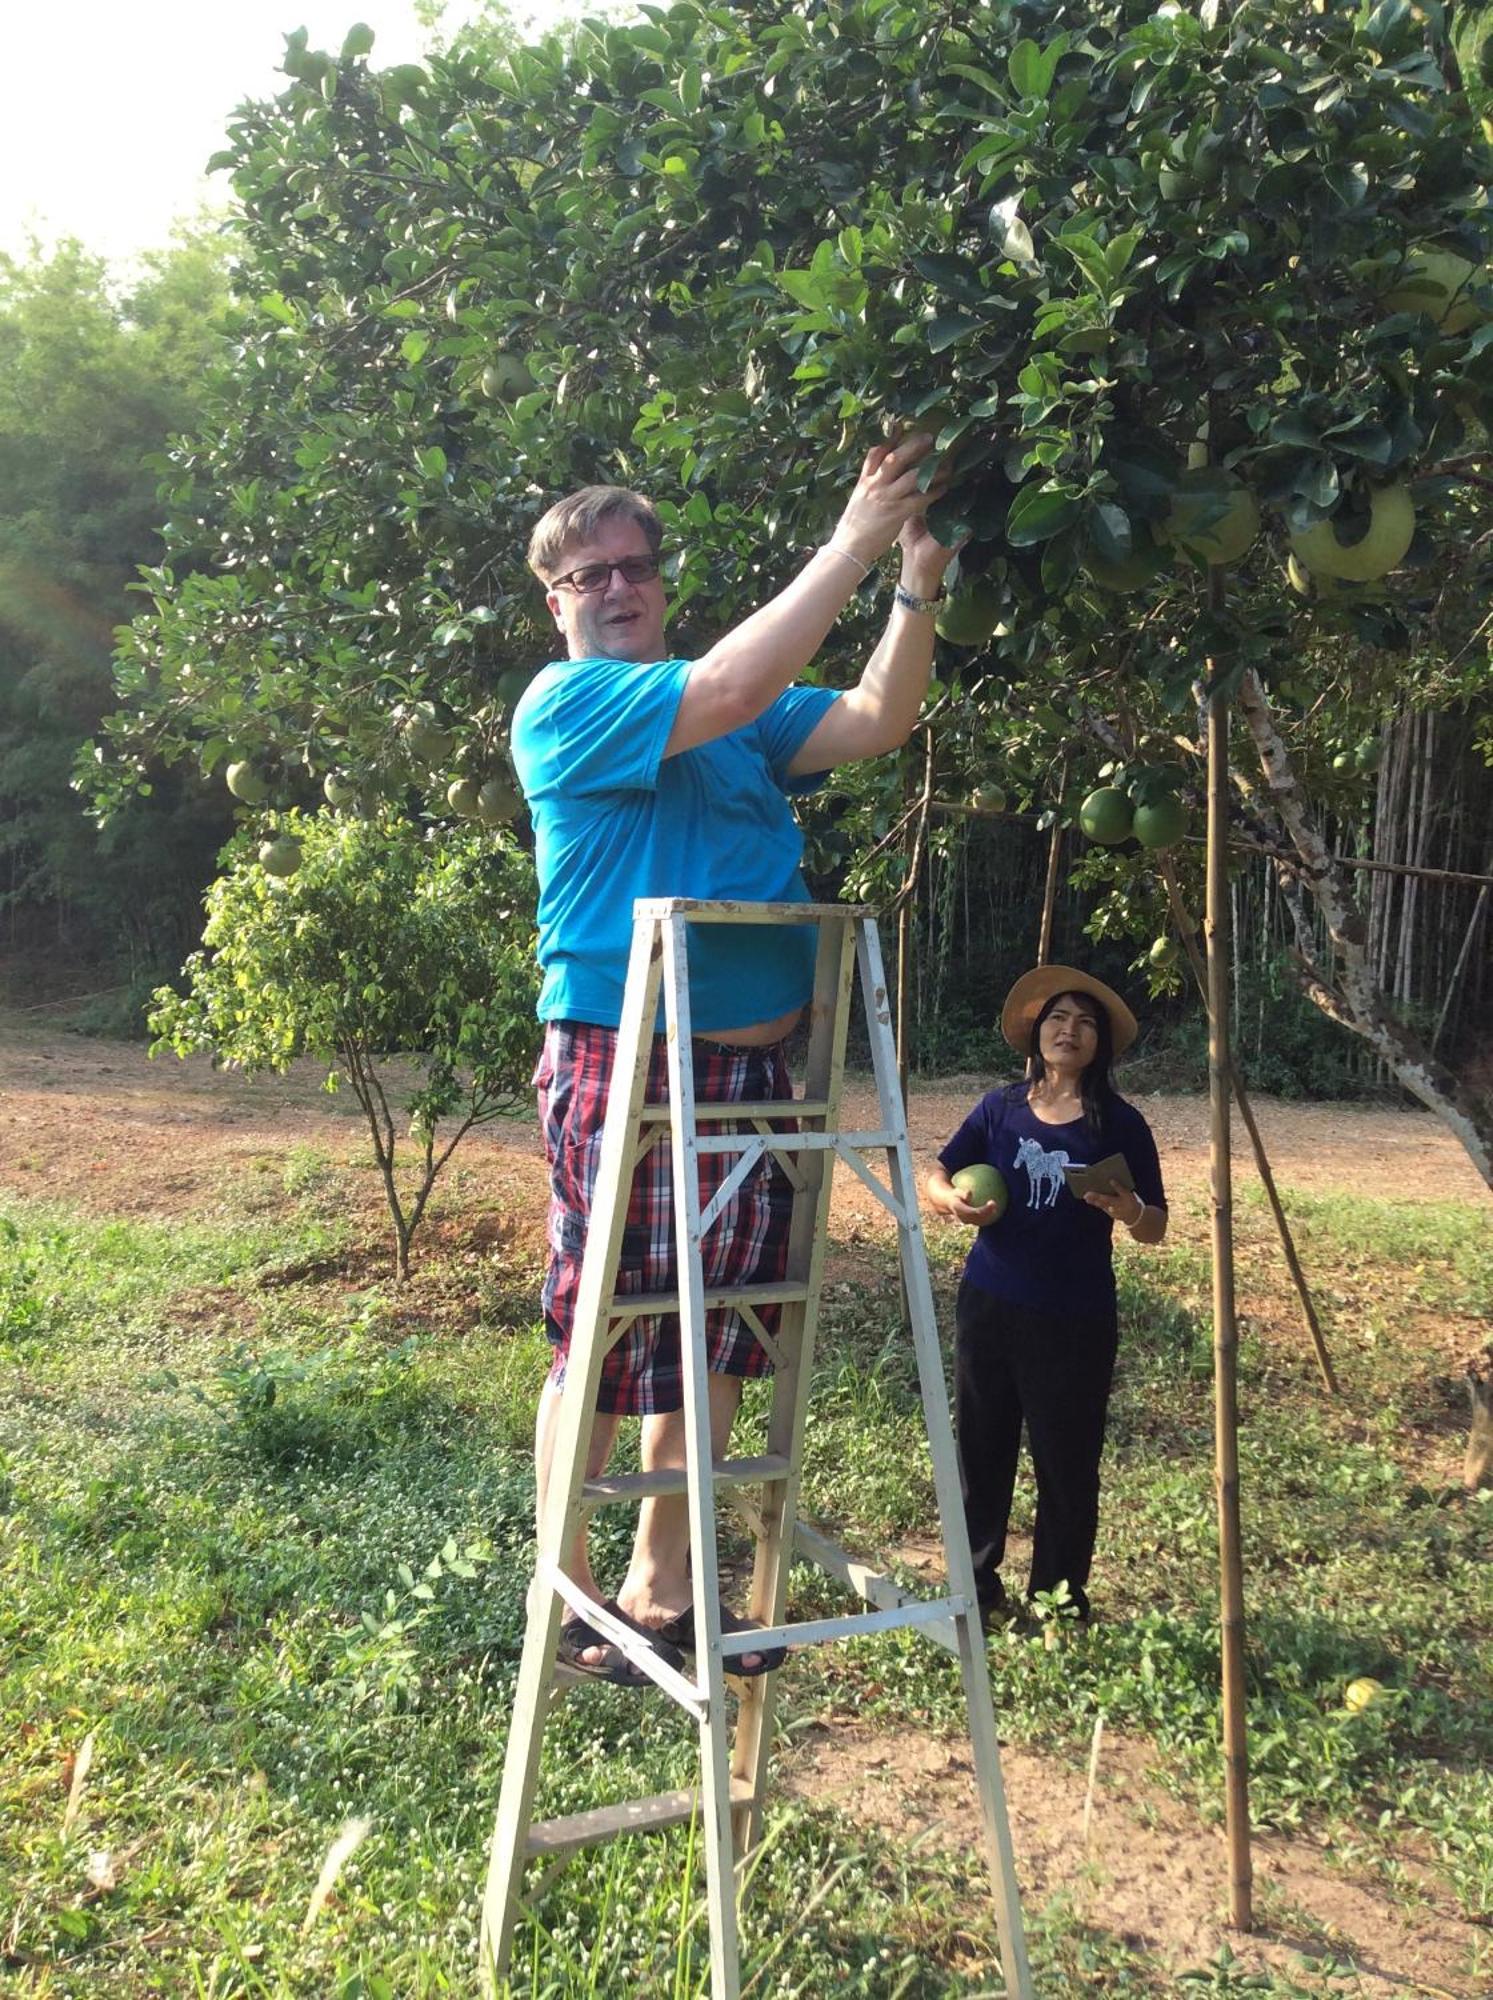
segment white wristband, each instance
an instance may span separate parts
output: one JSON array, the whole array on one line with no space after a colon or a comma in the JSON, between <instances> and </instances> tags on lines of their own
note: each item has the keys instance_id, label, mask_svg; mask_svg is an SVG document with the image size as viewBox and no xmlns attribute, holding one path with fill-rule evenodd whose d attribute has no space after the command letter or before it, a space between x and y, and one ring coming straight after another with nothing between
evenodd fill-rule
<instances>
[{"instance_id":1,"label":"white wristband","mask_svg":"<svg viewBox=\"0 0 1493 2000\"><path fill-rule=\"evenodd\" d=\"M826 550L843 557L859 568L863 578L871 575L876 565L866 562L849 550L833 542L820 545Z\"/></svg>"}]
</instances>

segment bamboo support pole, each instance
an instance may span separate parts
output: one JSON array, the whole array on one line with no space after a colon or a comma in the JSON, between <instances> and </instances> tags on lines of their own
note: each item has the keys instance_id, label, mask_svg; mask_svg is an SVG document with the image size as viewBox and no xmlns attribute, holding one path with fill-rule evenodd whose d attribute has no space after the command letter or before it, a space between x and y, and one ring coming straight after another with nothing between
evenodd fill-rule
<instances>
[{"instance_id":1,"label":"bamboo support pole","mask_svg":"<svg viewBox=\"0 0 1493 2000\"><path fill-rule=\"evenodd\" d=\"M1250 1139L1258 1172L1273 1215L1289 1272L1297 1292L1324 1385L1331 1395L1340 1393L1336 1375L1253 1109L1237 1064L1231 1060L1233 1094ZM1163 857L1160 871L1176 926L1206 1009L1209 1001L1208 970L1196 944L1195 925L1188 915L1173 864Z\"/></svg>"},{"instance_id":2,"label":"bamboo support pole","mask_svg":"<svg viewBox=\"0 0 1493 2000\"><path fill-rule=\"evenodd\" d=\"M1247 1933L1253 1928L1238 1451L1237 1323L1234 1280L1230 1135L1231 1066L1229 1024L1230 941L1227 820L1229 799L1228 708L1224 695L1216 690L1210 698L1208 737L1207 962L1211 1157L1211 1231L1214 1325L1216 1485L1220 1547L1221 1647L1226 1833L1229 1861L1229 1913L1232 1926Z\"/></svg>"}]
</instances>

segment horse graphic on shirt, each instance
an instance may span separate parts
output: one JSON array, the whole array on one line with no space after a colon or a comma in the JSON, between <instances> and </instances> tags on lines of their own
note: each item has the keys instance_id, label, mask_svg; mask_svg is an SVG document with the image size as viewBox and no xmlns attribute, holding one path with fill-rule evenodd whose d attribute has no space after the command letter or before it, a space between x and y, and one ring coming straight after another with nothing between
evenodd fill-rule
<instances>
[{"instance_id":1,"label":"horse graphic on shirt","mask_svg":"<svg viewBox=\"0 0 1493 2000\"><path fill-rule=\"evenodd\" d=\"M1070 1154L1064 1149L1046 1150L1033 1138L1027 1137L1020 1140L1015 1157L1015 1166L1026 1170L1029 1182L1028 1207L1053 1206L1064 1184L1063 1170L1072 1163Z\"/></svg>"}]
</instances>

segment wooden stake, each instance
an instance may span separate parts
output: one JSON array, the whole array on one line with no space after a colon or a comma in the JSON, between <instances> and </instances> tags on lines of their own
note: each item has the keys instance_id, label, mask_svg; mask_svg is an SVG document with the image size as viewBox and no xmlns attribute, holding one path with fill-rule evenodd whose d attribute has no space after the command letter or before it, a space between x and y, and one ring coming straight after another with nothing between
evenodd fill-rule
<instances>
[{"instance_id":1,"label":"wooden stake","mask_svg":"<svg viewBox=\"0 0 1493 2000\"><path fill-rule=\"evenodd\" d=\"M1238 1067L1231 1062L1233 1093L1250 1138L1258 1171L1271 1207L1289 1271L1297 1292L1324 1384L1331 1395L1340 1393L1336 1375L1257 1123ZM1159 870L1166 890L1173 918L1206 1008L1208 1001L1208 976L1203 958L1197 947L1194 925L1187 912L1172 862L1163 856Z\"/></svg>"},{"instance_id":2,"label":"wooden stake","mask_svg":"<svg viewBox=\"0 0 1493 2000\"><path fill-rule=\"evenodd\" d=\"M1234 1279L1230 1129L1231 1080L1229 991L1230 947L1227 822L1228 807L1228 705L1218 690L1210 697L1208 736L1207 961L1212 1212L1211 1217L1215 1376L1216 1487L1220 1542L1223 1727L1230 1923L1245 1933L1253 1928L1244 1655L1244 1633L1238 1454L1237 1324Z\"/></svg>"}]
</instances>

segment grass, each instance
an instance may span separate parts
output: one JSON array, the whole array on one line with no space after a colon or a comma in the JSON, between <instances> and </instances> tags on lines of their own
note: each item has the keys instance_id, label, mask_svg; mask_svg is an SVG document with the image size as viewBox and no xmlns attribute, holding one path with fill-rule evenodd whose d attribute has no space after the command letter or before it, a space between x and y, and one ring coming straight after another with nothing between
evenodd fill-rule
<instances>
[{"instance_id":1,"label":"grass","mask_svg":"<svg viewBox=\"0 0 1493 2000\"><path fill-rule=\"evenodd\" d=\"M480 1315L464 1335L411 1333L408 1302L328 1274L344 1252L336 1160L299 1147L269 1192L168 1229L10 1201L0 1215L0 1991L30 1996L433 1995L472 1991L478 1902L523 1624L532 1509L529 1427L545 1347L530 1321L536 1273L516 1261L471 1279ZM1442 1505L1423 1468L1456 1443L1418 1332L1425 1317L1488 1313L1493 1269L1485 1215L1321 1198L1294 1204L1309 1264L1333 1274L1327 1314L1349 1392L1331 1407L1297 1347L1246 1338L1242 1390L1253 1810L1261 1825L1306 1831L1392 1892L1493 1920L1493 1504ZM1079 1762L1096 1717L1146 1740L1162 1781L1205 1818L1220 1813L1209 1343L1200 1309L1207 1275L1187 1249L1123 1265L1125 1349L1114 1411L1098 1579L1104 1620L1051 1648L1003 1635L990 1650L1004 1737ZM749 1992L928 1999L1002 1991L978 1858L784 1801L772 1814L744 1930ZM860 1245L855 1275L827 1293L804 1509L870 1552L937 1530L892 1266ZM534 1999L708 1992L708 1949L692 1833L594 1851L543 1892L520 1928L513 1991ZM549 1726L541 1806L547 1815L693 1781L696 1738L674 1711L597 1687L572 1693ZM1026 1914L1043 1995L1355 1991L1328 1944L1290 1973L1247 1975L1227 1957L1171 1971L1061 1898ZM897 1636L795 1661L780 1706L788 1733L826 1716L960 1732L963 1707L951 1662ZM369 1823L319 1917L304 1922L323 1856L350 1820ZM602 1573L621 1571L630 1521L599 1516ZM935 1280L946 1299L957 1273L955 1233L934 1230ZM840 1602L824 1578L797 1570L795 1611ZM1384 1701L1350 1715L1342 1689L1362 1673L1385 1683ZM70 1824L67 1789L86 1739L93 1749Z\"/></svg>"}]
</instances>

